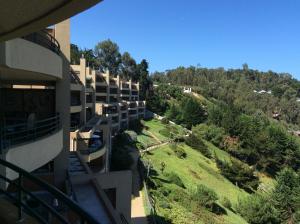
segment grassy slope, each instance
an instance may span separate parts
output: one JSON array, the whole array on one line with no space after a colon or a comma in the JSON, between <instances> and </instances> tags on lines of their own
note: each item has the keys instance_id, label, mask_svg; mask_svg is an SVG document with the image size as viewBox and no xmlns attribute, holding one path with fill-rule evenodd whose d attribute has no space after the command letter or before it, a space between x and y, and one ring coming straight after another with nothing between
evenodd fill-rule
<instances>
[{"instance_id":1,"label":"grassy slope","mask_svg":"<svg viewBox=\"0 0 300 224\"><path fill-rule=\"evenodd\" d=\"M186 145L182 143L182 146L185 150L187 154L187 159L179 159L168 146L163 146L152 152L152 155L148 155L146 159L150 159L155 169L159 174L158 178L165 179L164 175L160 171L160 165L163 160L166 165L165 172L175 172L183 180L188 192L194 189L199 184L203 184L212 189L217 193L220 199L225 196L234 204L237 202L238 198L244 197L248 194L234 185L222 176L219 172L214 161L206 158L202 154ZM174 219L175 223L180 223L179 219L191 220L195 219L195 215L179 204L172 202L172 213L171 215ZM241 217L228 210L227 211L227 215L215 216L221 221L218 223L237 223L241 224L246 223ZM157 132L165 127L157 120L146 121L146 125L150 128L149 130L158 137L160 134ZM225 152L211 145L209 147L215 150L217 155L221 157L221 153L223 156L228 156ZM162 216L167 215L170 217L169 210L161 209L157 212L161 212ZM166 184L170 189L178 187L171 184ZM199 219L195 223L202 223ZM180 214L180 219L175 214Z\"/></svg>"},{"instance_id":2,"label":"grassy slope","mask_svg":"<svg viewBox=\"0 0 300 224\"><path fill-rule=\"evenodd\" d=\"M215 146L211 143L204 140L205 143L214 155L215 153L217 157L221 159L226 161L230 161L230 156L226 151L222 150ZM257 172L257 174L259 178L260 182L266 186L265 188L270 188L274 187L275 181L274 179L270 177L263 173L259 172Z\"/></svg>"}]
</instances>

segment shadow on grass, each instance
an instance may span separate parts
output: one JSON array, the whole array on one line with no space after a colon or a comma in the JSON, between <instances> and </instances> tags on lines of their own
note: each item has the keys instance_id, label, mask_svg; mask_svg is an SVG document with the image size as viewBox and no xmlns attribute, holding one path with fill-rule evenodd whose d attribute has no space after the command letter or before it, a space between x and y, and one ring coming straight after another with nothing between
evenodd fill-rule
<instances>
[{"instance_id":1,"label":"shadow on grass","mask_svg":"<svg viewBox=\"0 0 300 224\"><path fill-rule=\"evenodd\" d=\"M212 207L212 212L218 215L227 215L227 211L222 207L216 203L214 203Z\"/></svg>"}]
</instances>

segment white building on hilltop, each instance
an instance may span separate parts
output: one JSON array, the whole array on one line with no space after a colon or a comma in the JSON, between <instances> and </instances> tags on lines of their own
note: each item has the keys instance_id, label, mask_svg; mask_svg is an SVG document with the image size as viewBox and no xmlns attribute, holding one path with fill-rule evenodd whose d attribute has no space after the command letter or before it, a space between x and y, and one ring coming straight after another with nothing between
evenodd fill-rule
<instances>
[{"instance_id":1,"label":"white building on hilltop","mask_svg":"<svg viewBox=\"0 0 300 224\"><path fill-rule=\"evenodd\" d=\"M191 93L192 92L191 87L184 87L183 90L184 93Z\"/></svg>"}]
</instances>

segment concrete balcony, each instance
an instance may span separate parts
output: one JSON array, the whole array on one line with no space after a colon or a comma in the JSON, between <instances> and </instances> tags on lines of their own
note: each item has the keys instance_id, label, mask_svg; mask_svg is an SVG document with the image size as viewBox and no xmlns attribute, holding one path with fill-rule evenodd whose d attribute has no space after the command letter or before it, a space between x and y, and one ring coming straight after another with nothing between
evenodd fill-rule
<instances>
[{"instance_id":1,"label":"concrete balcony","mask_svg":"<svg viewBox=\"0 0 300 224\"><path fill-rule=\"evenodd\" d=\"M70 113L78 113L82 111L82 105L74 105L76 106L71 106L70 109Z\"/></svg>"},{"instance_id":2,"label":"concrete balcony","mask_svg":"<svg viewBox=\"0 0 300 224\"><path fill-rule=\"evenodd\" d=\"M106 153L107 149L107 148L105 144L101 146L96 148L92 147L90 147L85 150L80 150L80 153L82 158L84 162L89 162L96 159L101 157L102 156Z\"/></svg>"},{"instance_id":3,"label":"concrete balcony","mask_svg":"<svg viewBox=\"0 0 300 224\"><path fill-rule=\"evenodd\" d=\"M33 80L48 81L60 79L62 78L62 58L54 51L42 45L20 38L15 39L0 43L0 69L6 70L2 74L2 79L7 80L18 80L22 81L27 80Z\"/></svg>"},{"instance_id":4,"label":"concrete balcony","mask_svg":"<svg viewBox=\"0 0 300 224\"><path fill-rule=\"evenodd\" d=\"M60 125L59 115L42 120L38 120L32 124L20 124L3 127L1 127L0 134L0 147L2 155L5 160L14 164L30 172L44 165L55 158L59 154L63 148L63 131ZM16 173L10 170L6 170L6 175L9 179L13 179L17 178Z\"/></svg>"}]
</instances>

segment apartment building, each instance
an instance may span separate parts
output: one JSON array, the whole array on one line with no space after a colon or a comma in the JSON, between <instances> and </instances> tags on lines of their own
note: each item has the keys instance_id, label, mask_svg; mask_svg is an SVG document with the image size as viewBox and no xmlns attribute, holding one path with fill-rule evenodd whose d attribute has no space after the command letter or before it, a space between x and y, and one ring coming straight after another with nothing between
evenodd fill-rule
<instances>
[{"instance_id":1,"label":"apartment building","mask_svg":"<svg viewBox=\"0 0 300 224\"><path fill-rule=\"evenodd\" d=\"M71 131L70 135L71 145L71 151L76 150L86 153L87 147L92 142L96 142L100 138L100 143L95 145L103 145L103 148L99 147L99 150L92 150L93 154L86 160L90 162L97 159L101 161L92 163L102 164L104 172L109 170L109 161L111 150L111 144L110 135L113 136L121 130L127 129L131 122L140 118L144 118L145 114L145 101L139 101L139 83L132 82L131 80L122 80L119 75L114 77L108 73L104 73L95 70L87 66L86 58L81 57L79 65L71 65L71 105L70 109L71 117ZM99 138L98 133L101 133Z\"/></svg>"},{"instance_id":2,"label":"apartment building","mask_svg":"<svg viewBox=\"0 0 300 224\"><path fill-rule=\"evenodd\" d=\"M116 134L118 131L126 129L132 121L145 117L145 101L140 101L139 96L139 90L140 88L139 83L134 82L131 80L125 80L121 79L119 75L115 76L107 72L103 73L96 71L95 74L95 96L96 108L95 112L102 115L107 117L111 117L112 123L112 135Z\"/></svg>"},{"instance_id":3,"label":"apartment building","mask_svg":"<svg viewBox=\"0 0 300 224\"><path fill-rule=\"evenodd\" d=\"M0 141L0 214L1 222L8 223L19 221L30 223L108 223L125 223L130 220L131 182L131 172L108 172L109 164L99 161L95 165L90 162L106 155L110 144L110 120L95 113L96 109L96 95L94 89L89 86L89 78L81 79L70 67L70 22L68 18L96 4L100 0L87 0L69 1L60 0L40 2L32 1L27 2L17 1L9 1L1 2L0 13ZM70 120L72 128L76 128L79 141L76 146L86 147L84 152L75 148L70 153ZM101 138L102 144L97 152L91 151L87 139L93 139L97 142ZM110 161L107 157L101 161ZM89 69L87 73L93 73ZM71 123L77 120L77 124Z\"/></svg>"}]
</instances>

